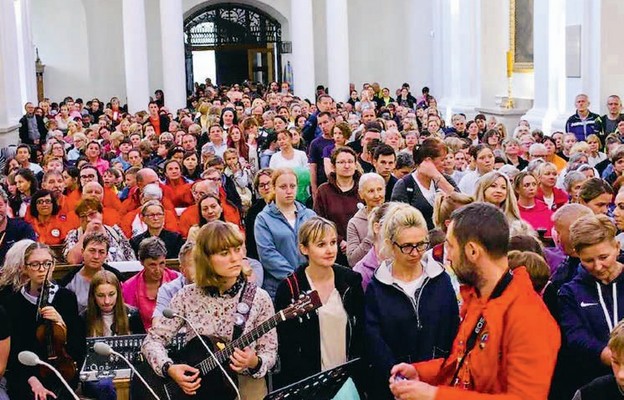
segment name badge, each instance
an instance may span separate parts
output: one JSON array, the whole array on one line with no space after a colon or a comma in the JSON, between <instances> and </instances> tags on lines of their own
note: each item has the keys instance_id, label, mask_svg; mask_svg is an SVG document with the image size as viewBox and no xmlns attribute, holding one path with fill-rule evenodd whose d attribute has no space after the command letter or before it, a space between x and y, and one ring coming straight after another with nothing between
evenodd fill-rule
<instances>
[{"instance_id":1,"label":"name badge","mask_svg":"<svg viewBox=\"0 0 624 400\"><path fill-rule=\"evenodd\" d=\"M52 229L51 231L51 235L56 238L60 237L60 233L59 229Z\"/></svg>"}]
</instances>

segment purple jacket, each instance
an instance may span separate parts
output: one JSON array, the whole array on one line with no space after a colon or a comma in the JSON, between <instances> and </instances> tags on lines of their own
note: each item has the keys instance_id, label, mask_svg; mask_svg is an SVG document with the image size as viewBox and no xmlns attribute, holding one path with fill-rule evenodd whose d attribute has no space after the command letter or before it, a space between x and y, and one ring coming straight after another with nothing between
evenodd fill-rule
<instances>
[{"instance_id":1,"label":"purple jacket","mask_svg":"<svg viewBox=\"0 0 624 400\"><path fill-rule=\"evenodd\" d=\"M373 246L361 260L357 262L353 269L355 271L362 275L362 286L365 293L368 284L369 284L372 278L375 271L381 264L377 257L376 252Z\"/></svg>"}]
</instances>

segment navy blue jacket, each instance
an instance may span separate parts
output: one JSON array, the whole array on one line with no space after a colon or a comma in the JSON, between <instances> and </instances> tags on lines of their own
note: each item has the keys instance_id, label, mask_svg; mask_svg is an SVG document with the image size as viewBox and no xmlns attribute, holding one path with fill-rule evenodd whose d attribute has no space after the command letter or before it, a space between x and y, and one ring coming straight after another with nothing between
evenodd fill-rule
<instances>
[{"instance_id":1,"label":"navy blue jacket","mask_svg":"<svg viewBox=\"0 0 624 400\"><path fill-rule=\"evenodd\" d=\"M610 332L599 296L599 289L602 295L609 317L613 322L614 301L617 301L618 309L615 324L624 316L624 272L607 286L598 281L583 268L579 268L578 272L572 281L563 285L559 292L560 326L565 338L565 344L573 365L577 366L577 375L574 380L577 388L598 377L609 373L611 368L601 363L600 356L609 339ZM617 260L622 261L624 255L622 252ZM617 299L613 298L615 284Z\"/></svg>"},{"instance_id":2,"label":"navy blue jacket","mask_svg":"<svg viewBox=\"0 0 624 400\"><path fill-rule=\"evenodd\" d=\"M7 217L7 224L3 239L0 245L0 265L4 264L4 259L9 249L18 241L24 239L30 239L36 242L37 238L36 234L30 224L21 219L17 219Z\"/></svg>"},{"instance_id":3,"label":"navy blue jacket","mask_svg":"<svg viewBox=\"0 0 624 400\"><path fill-rule=\"evenodd\" d=\"M414 297L405 293L401 287L394 283L389 267L385 262L378 268L366 290L365 299L365 353L373 368L372 376L377 378L370 389L376 399L393 399L388 389L388 380L392 366L401 362L411 363L446 357L449 353L459 325L459 312L457 300L450 278L439 263L425 255L422 260L425 277L421 288L417 290Z\"/></svg>"}]
</instances>

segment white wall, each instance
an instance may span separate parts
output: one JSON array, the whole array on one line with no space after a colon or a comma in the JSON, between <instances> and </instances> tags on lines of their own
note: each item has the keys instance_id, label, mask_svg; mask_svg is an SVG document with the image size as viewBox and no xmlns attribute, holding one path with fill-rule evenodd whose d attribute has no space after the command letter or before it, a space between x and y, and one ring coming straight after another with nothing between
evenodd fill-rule
<instances>
[{"instance_id":1,"label":"white wall","mask_svg":"<svg viewBox=\"0 0 624 400\"><path fill-rule=\"evenodd\" d=\"M32 19L33 41L38 48L41 60L46 66L44 77L45 95L57 102L67 95L78 96L87 98L95 95L90 77L89 48L87 34L87 24L84 7L81 0L32 0Z\"/></svg>"},{"instance_id":2,"label":"white wall","mask_svg":"<svg viewBox=\"0 0 624 400\"><path fill-rule=\"evenodd\" d=\"M393 0L389 2L382 2L374 0L348 0L349 17L350 73L351 80L359 91L364 82L377 82L390 89L393 97L396 89L401 87L403 82L410 82L412 94L419 95L422 86L428 86L436 93L433 83L432 63L433 43L432 35L433 28L431 15L433 11L432 1L426 0Z\"/></svg>"}]
</instances>

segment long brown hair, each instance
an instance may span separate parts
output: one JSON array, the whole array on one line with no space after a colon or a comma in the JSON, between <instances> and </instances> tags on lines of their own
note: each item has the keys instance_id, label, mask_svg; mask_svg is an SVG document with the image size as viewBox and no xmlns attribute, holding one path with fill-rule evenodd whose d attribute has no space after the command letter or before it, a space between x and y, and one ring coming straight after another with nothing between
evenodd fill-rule
<instances>
[{"instance_id":1,"label":"long brown hair","mask_svg":"<svg viewBox=\"0 0 624 400\"><path fill-rule=\"evenodd\" d=\"M125 335L130 334L129 323L127 309L123 301L121 286L117 277L111 271L102 270L95 274L92 279L89 291L86 315L87 329L87 337L98 337L103 336L104 328L102 314L101 310L96 302L95 293L96 288L103 284L109 284L115 287L117 292L117 297L113 313L113 323L111 326L112 333L115 335Z\"/></svg>"}]
</instances>

